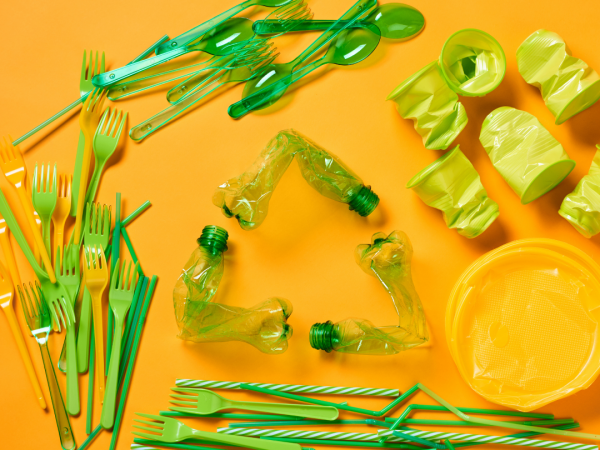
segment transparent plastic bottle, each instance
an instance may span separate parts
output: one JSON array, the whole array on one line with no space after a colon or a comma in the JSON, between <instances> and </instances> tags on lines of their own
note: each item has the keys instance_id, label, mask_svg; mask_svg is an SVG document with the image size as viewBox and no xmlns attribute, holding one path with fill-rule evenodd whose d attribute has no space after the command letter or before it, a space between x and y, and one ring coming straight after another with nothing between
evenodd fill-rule
<instances>
[{"instance_id":1,"label":"transparent plastic bottle","mask_svg":"<svg viewBox=\"0 0 600 450\"><path fill-rule=\"evenodd\" d=\"M227 249L228 232L219 226L205 226L198 241L198 245L190 257L176 283L173 294L176 319L180 330L178 337L184 340L196 342L212 342L241 341L252 345L264 353L276 354L284 352L288 346L287 340L292 337L292 327L285 322L292 312L292 306L289 301L279 298L271 298L251 308L235 307L212 302L224 273L224 253Z\"/></svg>"},{"instance_id":2,"label":"transparent plastic bottle","mask_svg":"<svg viewBox=\"0 0 600 450\"><path fill-rule=\"evenodd\" d=\"M420 300L413 283L411 272L412 246L406 234L400 231L395 231L387 236L381 232L373 235L371 244L362 244L357 247L355 253L356 262L367 274L377 277L392 299L399 321L398 325L377 327L370 320L351 318L335 323L330 321L315 324L311 328L309 337L311 346L318 350L370 355L389 355L413 348L428 341L429 337L425 316Z\"/></svg>"}]
</instances>

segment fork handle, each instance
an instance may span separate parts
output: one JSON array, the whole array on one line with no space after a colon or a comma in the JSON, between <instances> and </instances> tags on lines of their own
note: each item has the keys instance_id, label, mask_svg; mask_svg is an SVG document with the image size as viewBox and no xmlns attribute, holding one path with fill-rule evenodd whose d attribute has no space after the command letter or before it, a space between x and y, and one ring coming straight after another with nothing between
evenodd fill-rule
<instances>
[{"instance_id":1,"label":"fork handle","mask_svg":"<svg viewBox=\"0 0 600 450\"><path fill-rule=\"evenodd\" d=\"M300 444L279 442L240 436L209 432L192 429L189 435L183 434L179 440L180 441L192 437L197 437L207 441L224 445L231 445L259 450L301 450Z\"/></svg>"},{"instance_id":2,"label":"fork handle","mask_svg":"<svg viewBox=\"0 0 600 450\"><path fill-rule=\"evenodd\" d=\"M79 373L85 373L88 369L90 353L91 322L92 316L92 302L90 294L87 288L85 286L81 306L80 318L77 343L77 353L78 369Z\"/></svg>"},{"instance_id":3,"label":"fork handle","mask_svg":"<svg viewBox=\"0 0 600 450\"><path fill-rule=\"evenodd\" d=\"M53 365L47 344L42 344L40 348L41 353L52 403L61 445L64 450L72 450L76 448L75 440L59 386L57 380Z\"/></svg>"},{"instance_id":4,"label":"fork handle","mask_svg":"<svg viewBox=\"0 0 600 450\"><path fill-rule=\"evenodd\" d=\"M66 348L67 352L67 404L68 410L71 415L76 415L80 413L80 400L77 365L76 342L76 331L73 323L66 331L66 338L67 344Z\"/></svg>"},{"instance_id":5,"label":"fork handle","mask_svg":"<svg viewBox=\"0 0 600 450\"><path fill-rule=\"evenodd\" d=\"M103 406L100 423L104 429L111 429L114 425L116 398L118 387L118 376L120 363L122 334L123 328L123 319L119 316L115 316L115 321L113 347L110 358L109 369Z\"/></svg>"},{"instance_id":6,"label":"fork handle","mask_svg":"<svg viewBox=\"0 0 600 450\"><path fill-rule=\"evenodd\" d=\"M332 406L311 405L299 404L269 403L256 402L236 401L229 400L231 404L231 408L272 414L276 414L309 418L323 420L334 420L338 418L339 413L338 409Z\"/></svg>"},{"instance_id":7,"label":"fork handle","mask_svg":"<svg viewBox=\"0 0 600 450\"><path fill-rule=\"evenodd\" d=\"M106 164L106 160L100 164L96 157L95 161L95 165L94 169L88 189L86 194L86 198L85 203L93 203L96 196L97 191L99 184L102 172Z\"/></svg>"},{"instance_id":8,"label":"fork handle","mask_svg":"<svg viewBox=\"0 0 600 450\"><path fill-rule=\"evenodd\" d=\"M97 384L98 397L101 403L103 402L105 389L105 374L104 351L103 321L102 312L102 293L96 293L92 298L92 308L95 345L95 364Z\"/></svg>"}]
</instances>

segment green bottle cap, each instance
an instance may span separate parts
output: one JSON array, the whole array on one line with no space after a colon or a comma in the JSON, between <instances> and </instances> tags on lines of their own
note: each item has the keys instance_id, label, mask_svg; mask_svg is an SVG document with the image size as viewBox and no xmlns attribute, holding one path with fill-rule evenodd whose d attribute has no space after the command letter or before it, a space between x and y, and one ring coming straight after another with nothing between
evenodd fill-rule
<instances>
[{"instance_id":1,"label":"green bottle cap","mask_svg":"<svg viewBox=\"0 0 600 450\"><path fill-rule=\"evenodd\" d=\"M228 249L227 244L228 237L228 233L225 229L218 226L208 225L203 228L201 236L197 240L198 244L204 248L209 250L212 252L223 252Z\"/></svg>"},{"instance_id":2,"label":"green bottle cap","mask_svg":"<svg viewBox=\"0 0 600 450\"><path fill-rule=\"evenodd\" d=\"M309 337L310 344L314 349L319 350L323 350L329 353L333 350L333 336L334 324L330 321L323 323L317 323L312 326L310 330Z\"/></svg>"},{"instance_id":3,"label":"green bottle cap","mask_svg":"<svg viewBox=\"0 0 600 450\"><path fill-rule=\"evenodd\" d=\"M371 190L370 186L362 186L358 193L350 200L349 205L349 210L354 210L360 215L364 217L370 215L375 209L378 205L379 201L379 197Z\"/></svg>"}]
</instances>

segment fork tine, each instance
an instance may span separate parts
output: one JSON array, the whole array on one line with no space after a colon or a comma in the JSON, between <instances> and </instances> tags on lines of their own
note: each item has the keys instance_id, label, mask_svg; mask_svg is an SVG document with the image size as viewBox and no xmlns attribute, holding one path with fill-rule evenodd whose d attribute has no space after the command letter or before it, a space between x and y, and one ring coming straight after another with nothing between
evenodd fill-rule
<instances>
[{"instance_id":1,"label":"fork tine","mask_svg":"<svg viewBox=\"0 0 600 450\"><path fill-rule=\"evenodd\" d=\"M196 410L196 408L192 408L179 406L169 406L169 408L171 411L182 412L186 413L187 412L195 412Z\"/></svg>"},{"instance_id":2,"label":"fork tine","mask_svg":"<svg viewBox=\"0 0 600 450\"><path fill-rule=\"evenodd\" d=\"M93 108L94 111L98 111L102 110L103 105L106 98L107 93L107 89L101 89L96 102L94 103Z\"/></svg>"},{"instance_id":3,"label":"fork tine","mask_svg":"<svg viewBox=\"0 0 600 450\"><path fill-rule=\"evenodd\" d=\"M118 283L118 279L120 263L120 258L116 261L111 278L111 284L110 289L112 290L117 289Z\"/></svg>"},{"instance_id":4,"label":"fork tine","mask_svg":"<svg viewBox=\"0 0 600 450\"><path fill-rule=\"evenodd\" d=\"M109 132L107 135L114 138L115 136L114 132L117 124L120 120L121 114L122 114L122 110L117 110L115 107L114 112L115 110L116 114L114 121L112 122L112 126Z\"/></svg>"},{"instance_id":5,"label":"fork tine","mask_svg":"<svg viewBox=\"0 0 600 450\"><path fill-rule=\"evenodd\" d=\"M85 80L86 79L87 65L87 52L85 49L84 51L82 63L81 75L81 79Z\"/></svg>"},{"instance_id":6,"label":"fork tine","mask_svg":"<svg viewBox=\"0 0 600 450\"><path fill-rule=\"evenodd\" d=\"M111 220L111 210L110 206L108 206L104 205L103 226L102 231L103 235L104 233L108 234L110 232Z\"/></svg>"},{"instance_id":7,"label":"fork tine","mask_svg":"<svg viewBox=\"0 0 600 450\"><path fill-rule=\"evenodd\" d=\"M130 261L128 266L127 261L123 261L121 276L122 280L121 285L121 290L125 290L125 289L128 284L129 277L130 275L131 265L131 261ZM127 273L125 273L126 267L127 269Z\"/></svg>"},{"instance_id":8,"label":"fork tine","mask_svg":"<svg viewBox=\"0 0 600 450\"><path fill-rule=\"evenodd\" d=\"M190 393L174 394L170 394L170 396L174 398L178 398L182 399L187 400L197 399L198 397L197 393L196 393L188 392Z\"/></svg>"},{"instance_id":9,"label":"fork tine","mask_svg":"<svg viewBox=\"0 0 600 450\"><path fill-rule=\"evenodd\" d=\"M52 184L50 192L54 193L57 192L57 175L56 171L57 167L55 163L52 176Z\"/></svg>"},{"instance_id":10,"label":"fork tine","mask_svg":"<svg viewBox=\"0 0 600 450\"><path fill-rule=\"evenodd\" d=\"M145 420L138 419L134 419L134 422L142 423L150 425L156 427L152 429L158 431L163 429L163 427L155 422L153 422Z\"/></svg>"},{"instance_id":11,"label":"fork tine","mask_svg":"<svg viewBox=\"0 0 600 450\"><path fill-rule=\"evenodd\" d=\"M174 398L170 400L168 400L172 403L177 403L182 405L180 406L192 405L196 405L197 401L188 400L190 399L190 397L182 396L174 394L171 394L170 397Z\"/></svg>"},{"instance_id":12,"label":"fork tine","mask_svg":"<svg viewBox=\"0 0 600 450\"><path fill-rule=\"evenodd\" d=\"M105 71L105 52L102 52L101 65L100 69L100 73L106 72Z\"/></svg>"},{"instance_id":13,"label":"fork tine","mask_svg":"<svg viewBox=\"0 0 600 450\"><path fill-rule=\"evenodd\" d=\"M110 107L106 109L102 115L100 122L97 128L97 132L100 134L103 134L103 132L105 125L106 117L109 115L110 111Z\"/></svg>"},{"instance_id":14,"label":"fork tine","mask_svg":"<svg viewBox=\"0 0 600 450\"><path fill-rule=\"evenodd\" d=\"M147 418L152 419L164 424L167 420L168 419L164 417L159 415L154 415L143 413L136 413L136 415Z\"/></svg>"},{"instance_id":15,"label":"fork tine","mask_svg":"<svg viewBox=\"0 0 600 450\"><path fill-rule=\"evenodd\" d=\"M67 175L69 176L65 176L66 190L66 196L67 198L71 198L71 192L72 178L73 176L71 175Z\"/></svg>"},{"instance_id":16,"label":"fork tine","mask_svg":"<svg viewBox=\"0 0 600 450\"><path fill-rule=\"evenodd\" d=\"M111 114L105 130L104 129L104 134L107 136L112 137L115 124L115 119L119 117L120 111L115 108L113 108L111 112Z\"/></svg>"},{"instance_id":17,"label":"fork tine","mask_svg":"<svg viewBox=\"0 0 600 450\"><path fill-rule=\"evenodd\" d=\"M100 259L102 269L107 267L107 264L105 256L103 251L101 247L98 249L99 255L100 253Z\"/></svg>"},{"instance_id":18,"label":"fork tine","mask_svg":"<svg viewBox=\"0 0 600 450\"><path fill-rule=\"evenodd\" d=\"M39 192L38 189L38 166L37 161L34 168L34 171L32 181L32 192Z\"/></svg>"},{"instance_id":19,"label":"fork tine","mask_svg":"<svg viewBox=\"0 0 600 450\"><path fill-rule=\"evenodd\" d=\"M144 433L133 431L132 430L132 434L136 436L138 436L144 438L156 440L162 440L162 435L158 435L154 434Z\"/></svg>"},{"instance_id":20,"label":"fork tine","mask_svg":"<svg viewBox=\"0 0 600 450\"><path fill-rule=\"evenodd\" d=\"M140 425L133 425L133 428L145 430L157 433L158 435L162 435L162 430L157 428L153 428Z\"/></svg>"},{"instance_id":21,"label":"fork tine","mask_svg":"<svg viewBox=\"0 0 600 450\"><path fill-rule=\"evenodd\" d=\"M116 137L120 136L124 127L128 114L128 112L125 112L122 117L120 124L115 136Z\"/></svg>"},{"instance_id":22,"label":"fork tine","mask_svg":"<svg viewBox=\"0 0 600 450\"><path fill-rule=\"evenodd\" d=\"M197 409L192 407L196 405L196 402L185 401L179 400L169 400L170 403L177 406L172 406L175 408L186 408L190 410L194 410ZM170 406L169 404L169 408L172 408L171 404Z\"/></svg>"}]
</instances>

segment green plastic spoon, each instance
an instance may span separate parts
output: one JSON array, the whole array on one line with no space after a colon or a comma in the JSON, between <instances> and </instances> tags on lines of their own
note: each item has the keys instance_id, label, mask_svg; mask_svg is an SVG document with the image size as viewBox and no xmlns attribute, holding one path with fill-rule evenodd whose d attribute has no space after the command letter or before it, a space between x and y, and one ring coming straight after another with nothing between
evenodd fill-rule
<instances>
[{"instance_id":1,"label":"green plastic spoon","mask_svg":"<svg viewBox=\"0 0 600 450\"><path fill-rule=\"evenodd\" d=\"M363 20L357 22L351 27L356 28L366 27L369 24L375 25L381 30L381 37L398 40L406 40L414 37L420 33L423 29L425 24L425 19L421 12L412 6L400 3L388 3L378 6ZM294 31L302 31L325 30L337 22L333 20L306 20L295 26ZM259 35L275 34L280 32L280 25L275 21L266 19L257 21L253 26L255 33ZM338 22L337 28L344 24L342 22Z\"/></svg>"},{"instance_id":2,"label":"green plastic spoon","mask_svg":"<svg viewBox=\"0 0 600 450\"><path fill-rule=\"evenodd\" d=\"M369 56L376 48L380 41L379 28L371 24L365 28L355 28L342 31L328 49L326 54L321 58L279 80L275 83L263 88L253 80L245 85L243 99L231 105L228 110L229 115L234 118L239 118L253 110L261 109L273 104L283 96L289 86L314 70L326 64L347 65L357 64Z\"/></svg>"},{"instance_id":3,"label":"green plastic spoon","mask_svg":"<svg viewBox=\"0 0 600 450\"><path fill-rule=\"evenodd\" d=\"M225 56L237 51L239 45L252 38L254 35L252 28L253 21L245 18L233 18L227 20L215 27L198 42L190 45L181 47L163 54L156 56L107 72L94 76L91 82L97 87L105 87L113 84L126 78L190 52L201 51L214 55Z\"/></svg>"}]
</instances>

